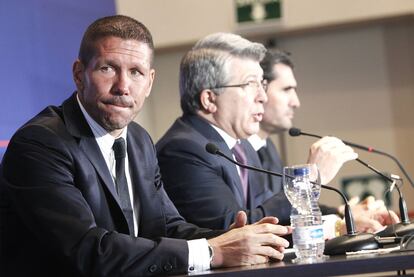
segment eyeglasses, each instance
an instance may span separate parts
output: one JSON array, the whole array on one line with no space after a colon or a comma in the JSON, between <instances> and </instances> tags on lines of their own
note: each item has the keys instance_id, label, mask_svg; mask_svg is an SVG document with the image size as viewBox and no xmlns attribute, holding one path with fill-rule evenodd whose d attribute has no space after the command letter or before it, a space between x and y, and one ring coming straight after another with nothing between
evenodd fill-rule
<instances>
[{"instance_id":1,"label":"eyeglasses","mask_svg":"<svg viewBox=\"0 0 414 277\"><path fill-rule=\"evenodd\" d=\"M218 89L223 88L238 87L243 88L247 87L253 89L259 89L260 86L265 92L267 89L268 84L267 80L263 80L259 81L255 80L252 80L242 84L227 85L219 86L211 88L209 89Z\"/></svg>"}]
</instances>

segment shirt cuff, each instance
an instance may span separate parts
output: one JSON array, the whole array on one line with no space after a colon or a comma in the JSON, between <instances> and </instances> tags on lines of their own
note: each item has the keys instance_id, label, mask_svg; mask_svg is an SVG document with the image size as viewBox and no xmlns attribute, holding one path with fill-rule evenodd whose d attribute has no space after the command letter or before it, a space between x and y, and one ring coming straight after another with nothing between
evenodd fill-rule
<instances>
[{"instance_id":1,"label":"shirt cuff","mask_svg":"<svg viewBox=\"0 0 414 277\"><path fill-rule=\"evenodd\" d=\"M330 215L326 215L322 216L323 227L324 235L324 240L331 239L337 236L336 233L336 224L338 220L342 220L337 215L331 214Z\"/></svg>"},{"instance_id":2,"label":"shirt cuff","mask_svg":"<svg viewBox=\"0 0 414 277\"><path fill-rule=\"evenodd\" d=\"M188 245L189 252L188 263L188 273L208 270L210 269L210 254L208 246L208 243L206 239L198 239L196 240L191 240L187 241Z\"/></svg>"}]
</instances>

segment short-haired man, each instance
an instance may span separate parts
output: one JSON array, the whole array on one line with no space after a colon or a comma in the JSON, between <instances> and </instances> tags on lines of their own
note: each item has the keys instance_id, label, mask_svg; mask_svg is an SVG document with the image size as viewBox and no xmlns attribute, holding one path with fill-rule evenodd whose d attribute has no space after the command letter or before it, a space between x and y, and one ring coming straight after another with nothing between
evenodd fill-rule
<instances>
[{"instance_id":1,"label":"short-haired man","mask_svg":"<svg viewBox=\"0 0 414 277\"><path fill-rule=\"evenodd\" d=\"M261 66L264 71L264 78L268 83L267 91L268 101L264 104L265 110L263 119L260 123L260 128L259 132L248 139L257 152L261 162L261 167L270 171L281 172L283 167L283 163L279 156L275 146L269 137L273 134L283 133L291 128L295 110L300 107L300 102L296 91L297 87L297 83L293 71L294 65L288 53L275 49L267 51L264 58L261 62ZM339 138L326 136L311 145L307 162L316 164L321 174L321 182L325 184L329 183L335 176L345 162L355 159L356 155L350 147L345 145ZM391 211L389 215L381 201L376 201L371 197L364 201L353 206L353 213L358 231L375 232L385 227L383 225L395 222L399 220L395 213ZM267 177L271 188L275 193L283 192L281 178L270 176ZM339 214L343 212L343 206L336 208L321 205L322 211L326 214L330 213ZM342 220L342 232L345 232L345 224ZM286 198L287 206L289 204Z\"/></svg>"},{"instance_id":2,"label":"short-haired man","mask_svg":"<svg viewBox=\"0 0 414 277\"><path fill-rule=\"evenodd\" d=\"M99 19L89 26L84 35L78 57L73 66L73 76L77 91L59 107L49 106L19 129L13 137L2 162L1 199L0 206L4 212L1 216L1 276L142 276L181 273L213 267L263 263L272 258L281 259L288 242L279 236L290 232L288 228L276 224L278 219L268 217L257 224L245 226L244 212L239 213L232 230L225 232L199 228L184 221L164 191L157 162L155 149L147 132L132 120L136 117L150 93L155 74L153 63L154 48L151 35L144 25L132 18L118 15Z\"/></svg>"}]
</instances>

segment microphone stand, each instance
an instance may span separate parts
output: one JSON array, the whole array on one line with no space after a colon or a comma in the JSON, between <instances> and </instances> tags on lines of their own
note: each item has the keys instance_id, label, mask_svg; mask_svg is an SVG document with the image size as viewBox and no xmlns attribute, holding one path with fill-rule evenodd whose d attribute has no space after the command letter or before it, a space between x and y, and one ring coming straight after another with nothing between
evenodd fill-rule
<instances>
[{"instance_id":1,"label":"microphone stand","mask_svg":"<svg viewBox=\"0 0 414 277\"><path fill-rule=\"evenodd\" d=\"M395 162L409 182L414 189L414 183L409 175L397 158L390 154L373 148L374 147L368 147L354 143L343 140L343 142L347 145L369 152L374 153L385 156L391 159ZM289 134L292 136L296 136L303 135L317 138L321 138L321 136L313 134L302 132L301 129L293 127L289 129Z\"/></svg>"},{"instance_id":2,"label":"microphone stand","mask_svg":"<svg viewBox=\"0 0 414 277\"><path fill-rule=\"evenodd\" d=\"M391 177L387 176L368 164L358 159L356 160L368 168L369 168L376 173L382 177L386 180L391 182L391 188L396 187L399 194L399 207L401 222L399 223L392 224L388 226L383 230L377 233L378 236L383 237L389 237L393 236L397 237L399 236L401 237L407 235L414 234L414 224L411 223L409 219L406 202L402 195L402 193L398 185L395 184L396 180L392 179ZM400 179L399 177L395 179ZM396 175L391 175L394 176Z\"/></svg>"},{"instance_id":3,"label":"microphone stand","mask_svg":"<svg viewBox=\"0 0 414 277\"><path fill-rule=\"evenodd\" d=\"M402 195L402 193L398 185L395 185L399 194L399 207L400 213L401 221L402 222L387 226L384 230L383 230L377 233L378 236L383 237L391 237L393 236L398 237L402 237L408 235L413 235L414 233L414 224L411 223L409 219L406 203ZM396 180L394 180L393 184L395 184ZM392 189L391 187L390 192Z\"/></svg>"},{"instance_id":4,"label":"microphone stand","mask_svg":"<svg viewBox=\"0 0 414 277\"><path fill-rule=\"evenodd\" d=\"M358 158L357 157L356 161L368 168L386 180L392 183L391 187L395 186L399 194L399 210L401 219L401 223L396 223L388 226L383 230L376 234L381 237L402 236L412 234L414 234L414 224L411 223L409 219L406 203L402 195L402 193L398 185L395 185L396 180L394 180L390 177L385 175L375 168ZM343 141L347 145L371 152L381 154L391 158L396 162L414 188L414 185L410 178L404 169L401 165L396 158L387 153L376 150L370 147L367 147L352 143ZM318 138L322 138L321 136L314 134L306 133L297 128L291 128L288 133L292 136L296 136L303 135Z\"/></svg>"},{"instance_id":5,"label":"microphone stand","mask_svg":"<svg viewBox=\"0 0 414 277\"><path fill-rule=\"evenodd\" d=\"M375 235L367 233L356 233L354 226L354 222L348 200L342 192L336 188L321 184L322 188L334 191L340 194L345 203L344 219L346 224L347 234L332 239L325 242L325 248L324 253L328 255L335 255L344 254L347 252L353 252L363 250L371 250L379 248L379 244L375 236ZM209 142L206 146L206 151L211 154L218 155L226 159L232 163L244 168L255 171L280 177L286 176L293 179L295 178L289 175L285 175L278 173L240 163L234 160L221 152L217 146Z\"/></svg>"}]
</instances>

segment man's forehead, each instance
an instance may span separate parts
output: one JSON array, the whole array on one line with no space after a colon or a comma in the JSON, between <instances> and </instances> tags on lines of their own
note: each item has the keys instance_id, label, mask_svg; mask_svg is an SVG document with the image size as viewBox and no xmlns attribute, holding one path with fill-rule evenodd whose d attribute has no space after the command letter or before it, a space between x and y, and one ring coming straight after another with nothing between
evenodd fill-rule
<instances>
[{"instance_id":1,"label":"man's forehead","mask_svg":"<svg viewBox=\"0 0 414 277\"><path fill-rule=\"evenodd\" d=\"M147 43L141 41L130 39L124 39L116 37L111 36L109 37L104 37L98 40L94 43L94 47L99 54L108 53L123 54L133 56L137 56L141 57L146 56L151 57L153 53L152 49L151 49Z\"/></svg>"},{"instance_id":2,"label":"man's forehead","mask_svg":"<svg viewBox=\"0 0 414 277\"><path fill-rule=\"evenodd\" d=\"M246 78L249 77L261 78L263 75L263 71L260 65L259 61L255 60L251 58L247 58L233 57L228 64L230 70L230 74L233 76L239 76L241 75Z\"/></svg>"},{"instance_id":3,"label":"man's forehead","mask_svg":"<svg viewBox=\"0 0 414 277\"><path fill-rule=\"evenodd\" d=\"M108 51L112 51L118 49L122 49L126 51L128 51L132 53L137 52L151 52L151 51L147 43L141 41L130 39L124 39L116 37L106 37L97 41L97 46L102 49Z\"/></svg>"}]
</instances>

